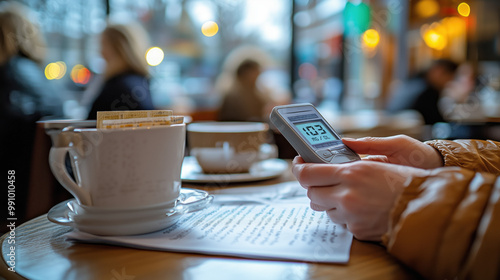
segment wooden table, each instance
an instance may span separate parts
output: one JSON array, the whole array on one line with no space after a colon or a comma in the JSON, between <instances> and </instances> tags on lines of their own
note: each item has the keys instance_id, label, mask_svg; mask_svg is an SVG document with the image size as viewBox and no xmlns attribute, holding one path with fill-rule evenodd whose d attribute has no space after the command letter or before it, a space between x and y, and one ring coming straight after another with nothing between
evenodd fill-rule
<instances>
[{"instance_id":1,"label":"wooden table","mask_svg":"<svg viewBox=\"0 0 500 280\"><path fill-rule=\"evenodd\" d=\"M9 247L7 234L1 238L3 259L0 264L0 275L8 279L79 279L107 279L118 280L161 279L288 279L420 279L416 273L406 268L386 252L381 245L353 240L350 262L346 265L309 263L293 261L280 261L260 260L192 254L174 253L134 249L107 245L76 243L65 241L63 235L71 230L71 228L54 224L47 220L46 215L42 215L19 226L15 232L16 252L16 273L8 271L6 263ZM270 184L290 180L290 172L277 179L259 183ZM215 187L205 186L198 187L212 192Z\"/></svg>"}]
</instances>

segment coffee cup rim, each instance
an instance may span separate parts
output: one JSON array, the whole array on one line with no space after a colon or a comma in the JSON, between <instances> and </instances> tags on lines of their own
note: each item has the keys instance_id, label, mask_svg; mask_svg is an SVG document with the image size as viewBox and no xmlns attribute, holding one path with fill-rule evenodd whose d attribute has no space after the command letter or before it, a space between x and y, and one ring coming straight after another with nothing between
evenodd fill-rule
<instances>
[{"instance_id":1,"label":"coffee cup rim","mask_svg":"<svg viewBox=\"0 0 500 280\"><path fill-rule=\"evenodd\" d=\"M191 132L206 133L249 133L256 132L267 131L269 128L268 124L261 122L226 122L208 121L206 122L198 122L187 125L187 131ZM217 127L221 128L223 127L227 127L230 126L238 126L239 128L246 127L253 127L253 129L241 129L237 131L226 130L220 129L222 130L215 130L212 128Z\"/></svg>"},{"instance_id":2,"label":"coffee cup rim","mask_svg":"<svg viewBox=\"0 0 500 280\"><path fill-rule=\"evenodd\" d=\"M156 126L138 127L114 128L112 129L88 128L76 128L72 131L77 132L104 132L108 133L122 131L142 131L146 130L163 129L167 129L170 127L185 126L185 122L181 124L161 125Z\"/></svg>"}]
</instances>

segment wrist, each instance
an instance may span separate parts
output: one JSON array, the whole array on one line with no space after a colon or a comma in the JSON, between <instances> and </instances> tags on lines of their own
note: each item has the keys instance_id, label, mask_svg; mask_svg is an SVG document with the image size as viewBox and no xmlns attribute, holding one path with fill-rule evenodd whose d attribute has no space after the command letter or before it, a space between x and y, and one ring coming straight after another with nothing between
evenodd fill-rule
<instances>
[{"instance_id":1,"label":"wrist","mask_svg":"<svg viewBox=\"0 0 500 280\"><path fill-rule=\"evenodd\" d=\"M426 166L427 169L432 169L442 167L444 166L444 161L443 157L439 151L439 150L435 148L433 144L434 144L435 141L426 141L428 142L424 142L428 151L427 163Z\"/></svg>"}]
</instances>

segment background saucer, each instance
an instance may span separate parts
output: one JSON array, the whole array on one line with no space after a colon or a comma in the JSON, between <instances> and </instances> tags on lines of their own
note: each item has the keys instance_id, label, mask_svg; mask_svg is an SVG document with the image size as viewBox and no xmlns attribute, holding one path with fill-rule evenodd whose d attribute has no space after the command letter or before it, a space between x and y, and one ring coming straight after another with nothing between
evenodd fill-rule
<instances>
[{"instance_id":1,"label":"background saucer","mask_svg":"<svg viewBox=\"0 0 500 280\"><path fill-rule=\"evenodd\" d=\"M278 158L264 160L253 164L248 173L217 174L206 174L204 173L194 157L188 156L184 158L181 174L181 178L183 182L196 183L231 183L250 182L271 179L279 176L285 172L288 168L288 162Z\"/></svg>"}]
</instances>

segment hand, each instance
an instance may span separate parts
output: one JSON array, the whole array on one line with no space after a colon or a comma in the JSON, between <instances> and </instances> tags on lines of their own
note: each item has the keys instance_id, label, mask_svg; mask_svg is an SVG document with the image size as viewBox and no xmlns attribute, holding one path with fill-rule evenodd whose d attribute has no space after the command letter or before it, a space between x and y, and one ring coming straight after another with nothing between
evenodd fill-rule
<instances>
[{"instance_id":1,"label":"hand","mask_svg":"<svg viewBox=\"0 0 500 280\"><path fill-rule=\"evenodd\" d=\"M326 211L333 222L346 225L349 231L353 233L355 237L361 240L380 241L382 236L388 230L389 215L397 197L402 193L405 181L412 176L425 175L428 171L401 165L397 166L385 163L370 161L360 161L343 164L322 164L304 163L301 157L296 157L293 162L293 172L303 187L307 189L307 194L311 201L311 208L316 211Z\"/></svg>"},{"instance_id":2,"label":"hand","mask_svg":"<svg viewBox=\"0 0 500 280\"><path fill-rule=\"evenodd\" d=\"M373 137L368 137L356 139L346 138L342 139L343 143L359 154L366 154L370 155L363 160L378 161L409 166L418 168L429 169L441 167L444 165L441 154L437 150L430 146L425 144L420 141L404 135L381 138Z\"/></svg>"}]
</instances>

